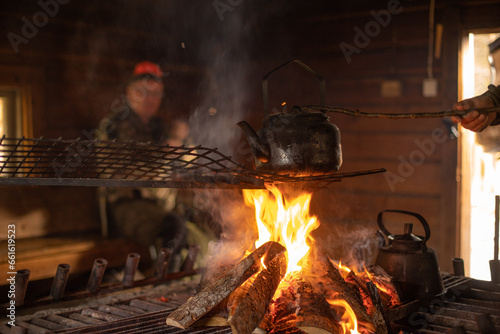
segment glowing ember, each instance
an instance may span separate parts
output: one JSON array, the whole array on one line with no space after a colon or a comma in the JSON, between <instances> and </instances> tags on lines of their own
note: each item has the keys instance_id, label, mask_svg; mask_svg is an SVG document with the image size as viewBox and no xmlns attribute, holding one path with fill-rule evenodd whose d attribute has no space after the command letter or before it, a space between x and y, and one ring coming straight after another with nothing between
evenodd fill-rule
<instances>
[{"instance_id":1,"label":"glowing ember","mask_svg":"<svg viewBox=\"0 0 500 334\"><path fill-rule=\"evenodd\" d=\"M358 325L356 316L354 312L348 303L344 300L339 299L337 300L327 300L330 305L334 306L338 306L343 308L346 310L342 316L342 320L340 323L342 327L344 334L358 334Z\"/></svg>"},{"instance_id":2,"label":"glowing ember","mask_svg":"<svg viewBox=\"0 0 500 334\"><path fill-rule=\"evenodd\" d=\"M255 243L256 248L268 241L273 241L281 243L287 249L288 263L287 275L292 272L301 270L301 266L298 265L299 261L306 255L310 248L308 244L313 242L310 233L317 228L320 224L316 217L309 215L309 208L312 194L308 193L304 193L290 201L285 198L277 187L269 185L268 190L243 190L246 205L255 206L255 215L258 233L258 239Z\"/></svg>"}]
</instances>

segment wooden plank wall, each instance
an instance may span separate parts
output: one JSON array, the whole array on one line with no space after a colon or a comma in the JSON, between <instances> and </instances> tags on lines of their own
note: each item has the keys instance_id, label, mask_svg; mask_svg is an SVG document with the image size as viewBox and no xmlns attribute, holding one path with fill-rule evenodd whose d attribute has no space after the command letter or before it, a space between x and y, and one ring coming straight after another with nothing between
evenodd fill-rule
<instances>
[{"instance_id":1,"label":"wooden plank wall","mask_svg":"<svg viewBox=\"0 0 500 334\"><path fill-rule=\"evenodd\" d=\"M376 218L378 213L386 209L398 209L420 213L429 223L433 235L427 245L437 250L442 270L450 270L451 258L455 256L456 211L456 164L457 140L450 130L451 124L441 119L425 119L393 120L360 118L330 113L331 120L341 129L344 163L342 167L343 172L383 168L388 170L383 174L346 179L314 195L319 216L324 217L329 235L326 243L335 243L345 238L343 242L352 244L353 249L366 246L361 240L372 236L377 226ZM422 90L423 81L427 76L427 69L429 8L427 4L403 2L392 2L400 5L389 8L391 2L382 2L376 5L372 4L349 11L318 15L316 20L311 18L305 19L304 25L311 30L302 28L297 33L303 36L296 44L296 52L327 78L327 105L342 107L370 113L396 113L437 112L450 108L453 102L446 98L449 88L445 83L446 78L443 53L439 59L433 58L432 71L438 82L438 94L434 97L424 97ZM385 214L390 232L397 234L403 231L402 222L414 222L414 233L422 235L422 230L417 220L397 214ZM383 84L396 82L401 90L394 96L383 96ZM342 42L359 49L347 58L340 48ZM436 23L443 23L445 13L443 7L437 7L435 15ZM358 31L368 32L372 28L372 36L359 37ZM356 44L356 38L365 38L366 46L358 47L361 43ZM385 26L378 23L374 16L383 17ZM342 252L341 257L347 256Z\"/></svg>"}]
</instances>

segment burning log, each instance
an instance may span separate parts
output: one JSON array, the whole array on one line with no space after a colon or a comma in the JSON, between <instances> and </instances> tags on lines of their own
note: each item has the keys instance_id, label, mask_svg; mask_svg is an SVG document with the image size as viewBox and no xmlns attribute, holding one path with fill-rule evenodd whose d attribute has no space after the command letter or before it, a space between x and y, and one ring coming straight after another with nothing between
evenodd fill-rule
<instances>
[{"instance_id":1,"label":"burning log","mask_svg":"<svg viewBox=\"0 0 500 334\"><path fill-rule=\"evenodd\" d=\"M339 318L338 315L332 313L330 306L323 295L318 291L315 290L312 283L305 279L299 273L294 273L291 277L287 278L280 289L281 295L275 300L274 319L275 328L269 333L282 333L280 332L295 333L344 333L336 318Z\"/></svg>"},{"instance_id":2,"label":"burning log","mask_svg":"<svg viewBox=\"0 0 500 334\"><path fill-rule=\"evenodd\" d=\"M348 282L352 282L358 288L363 301L363 304L368 311L367 313L371 316L372 322L375 326L375 333L387 333L387 328L386 323L382 314L379 308L373 302L370 296L371 296L367 286L364 281L359 278L352 270L346 279Z\"/></svg>"},{"instance_id":3,"label":"burning log","mask_svg":"<svg viewBox=\"0 0 500 334\"><path fill-rule=\"evenodd\" d=\"M287 268L287 259L285 253L281 253L270 262L261 272L257 274L254 280L248 281L233 293L229 298L229 316L228 321L234 334L250 334L262 321L270 303L281 281L285 276Z\"/></svg>"},{"instance_id":4,"label":"burning log","mask_svg":"<svg viewBox=\"0 0 500 334\"><path fill-rule=\"evenodd\" d=\"M374 329L374 325L372 320L364 306L359 292L346 282L340 274L338 270L331 262L327 255L316 247L316 251L311 253L308 257L307 260L309 264L305 266L307 269L304 274L308 275L313 282L320 290L322 294L324 294L326 299L331 300L341 299L346 301L349 306L353 309L358 321L368 328Z\"/></svg>"},{"instance_id":5,"label":"burning log","mask_svg":"<svg viewBox=\"0 0 500 334\"><path fill-rule=\"evenodd\" d=\"M218 279L211 281L198 293L191 298L168 316L166 320L166 324L184 329L191 325L216 306L245 281L260 269L260 259L266 254L264 262L267 266L276 255L285 251L285 248L277 242L267 242L242 260Z\"/></svg>"},{"instance_id":6,"label":"burning log","mask_svg":"<svg viewBox=\"0 0 500 334\"><path fill-rule=\"evenodd\" d=\"M396 280L391 276L386 273L380 266L374 266L369 269L376 275L370 275L366 272L368 279L372 281L376 284L380 294L384 307L387 309L393 308L401 305L400 292Z\"/></svg>"},{"instance_id":7,"label":"burning log","mask_svg":"<svg viewBox=\"0 0 500 334\"><path fill-rule=\"evenodd\" d=\"M386 319L382 302L377 286L373 282L369 281L366 285L368 291L374 306L375 310L373 318L375 323L377 326L377 333L387 333L389 325Z\"/></svg>"}]
</instances>

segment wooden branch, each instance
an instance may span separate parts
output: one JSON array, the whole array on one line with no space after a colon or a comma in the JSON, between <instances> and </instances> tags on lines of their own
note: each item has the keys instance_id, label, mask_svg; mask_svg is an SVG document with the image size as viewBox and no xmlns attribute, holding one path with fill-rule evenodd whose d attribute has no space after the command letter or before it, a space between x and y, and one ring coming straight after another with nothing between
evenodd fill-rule
<instances>
[{"instance_id":1,"label":"wooden branch","mask_svg":"<svg viewBox=\"0 0 500 334\"><path fill-rule=\"evenodd\" d=\"M359 117L371 118L394 119L405 119L428 118L440 118L454 116L463 116L473 110L477 110L481 114L486 114L496 112L500 112L500 107L473 109L465 111L453 110L430 113L370 113L362 112L358 110L352 110L344 108L317 106L307 105L309 106L301 106L301 109L305 111L313 111L332 112L341 113L352 116Z\"/></svg>"},{"instance_id":2,"label":"wooden branch","mask_svg":"<svg viewBox=\"0 0 500 334\"><path fill-rule=\"evenodd\" d=\"M287 266L287 260L286 255L284 252L272 260L256 277L253 282L248 281L242 286L229 296L229 316L228 321L234 334L251 334L254 330L261 323L279 284L286 274Z\"/></svg>"},{"instance_id":3,"label":"wooden branch","mask_svg":"<svg viewBox=\"0 0 500 334\"><path fill-rule=\"evenodd\" d=\"M216 306L245 281L260 269L260 259L265 255L265 264L267 265L272 259L272 254L278 254L286 250L283 246L276 242L267 242L242 260L221 277L206 284L203 289L174 311L167 317L166 324L184 329L191 325Z\"/></svg>"}]
</instances>

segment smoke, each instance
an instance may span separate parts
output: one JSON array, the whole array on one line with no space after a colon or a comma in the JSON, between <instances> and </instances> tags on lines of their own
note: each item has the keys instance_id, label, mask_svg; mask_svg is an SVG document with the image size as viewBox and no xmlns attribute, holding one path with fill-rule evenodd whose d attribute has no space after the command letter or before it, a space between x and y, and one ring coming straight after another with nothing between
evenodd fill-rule
<instances>
[{"instance_id":1,"label":"smoke","mask_svg":"<svg viewBox=\"0 0 500 334\"><path fill-rule=\"evenodd\" d=\"M241 192L237 190L206 189L197 191L194 195L194 203L199 210L203 211L213 219L219 225L221 232L219 239L209 245L208 258L204 261L207 265L204 269L206 275L211 276L212 271L216 271L228 264L232 264L240 260L244 256L245 251L253 248L253 243L257 238L257 233L254 219L255 215L253 209L244 205L244 200Z\"/></svg>"},{"instance_id":2,"label":"smoke","mask_svg":"<svg viewBox=\"0 0 500 334\"><path fill-rule=\"evenodd\" d=\"M202 12L205 17L199 17L207 26L199 30L198 46L199 60L208 69L199 87L201 102L191 113L189 118L190 136L194 144L216 149L227 157L237 155L237 144L241 136L241 129L235 125L246 117L248 101L253 94L248 87L253 67L250 57L253 37L256 29L255 12L247 9L250 3L244 3L224 13L221 21L219 13L211 6ZM210 277L213 271L217 271L226 264L235 263L243 257L246 250L252 249L253 243L257 238L253 210L245 206L241 191L235 190L206 189L196 191L194 201L196 207L207 213L218 226L221 231L219 240L210 244L206 261L205 274Z\"/></svg>"},{"instance_id":3,"label":"smoke","mask_svg":"<svg viewBox=\"0 0 500 334\"><path fill-rule=\"evenodd\" d=\"M225 13L224 21L215 23L217 33L212 33L204 38L200 50L200 57L205 57L206 67L209 68L200 87L203 98L201 103L190 115L189 124L194 142L207 147L216 148L225 155L234 156L235 140L239 138L241 131L235 124L244 119L246 112L245 107L250 94L248 90L249 74L252 70L249 57L253 23L252 17L243 17L241 8L237 8L232 12Z\"/></svg>"},{"instance_id":4,"label":"smoke","mask_svg":"<svg viewBox=\"0 0 500 334\"><path fill-rule=\"evenodd\" d=\"M380 240L377 236L376 229L371 227L360 225L322 224L316 232L320 232L316 238L316 242L325 252L329 254L330 258L340 261L344 265L356 271L362 271L364 266L374 265L380 244Z\"/></svg>"}]
</instances>

